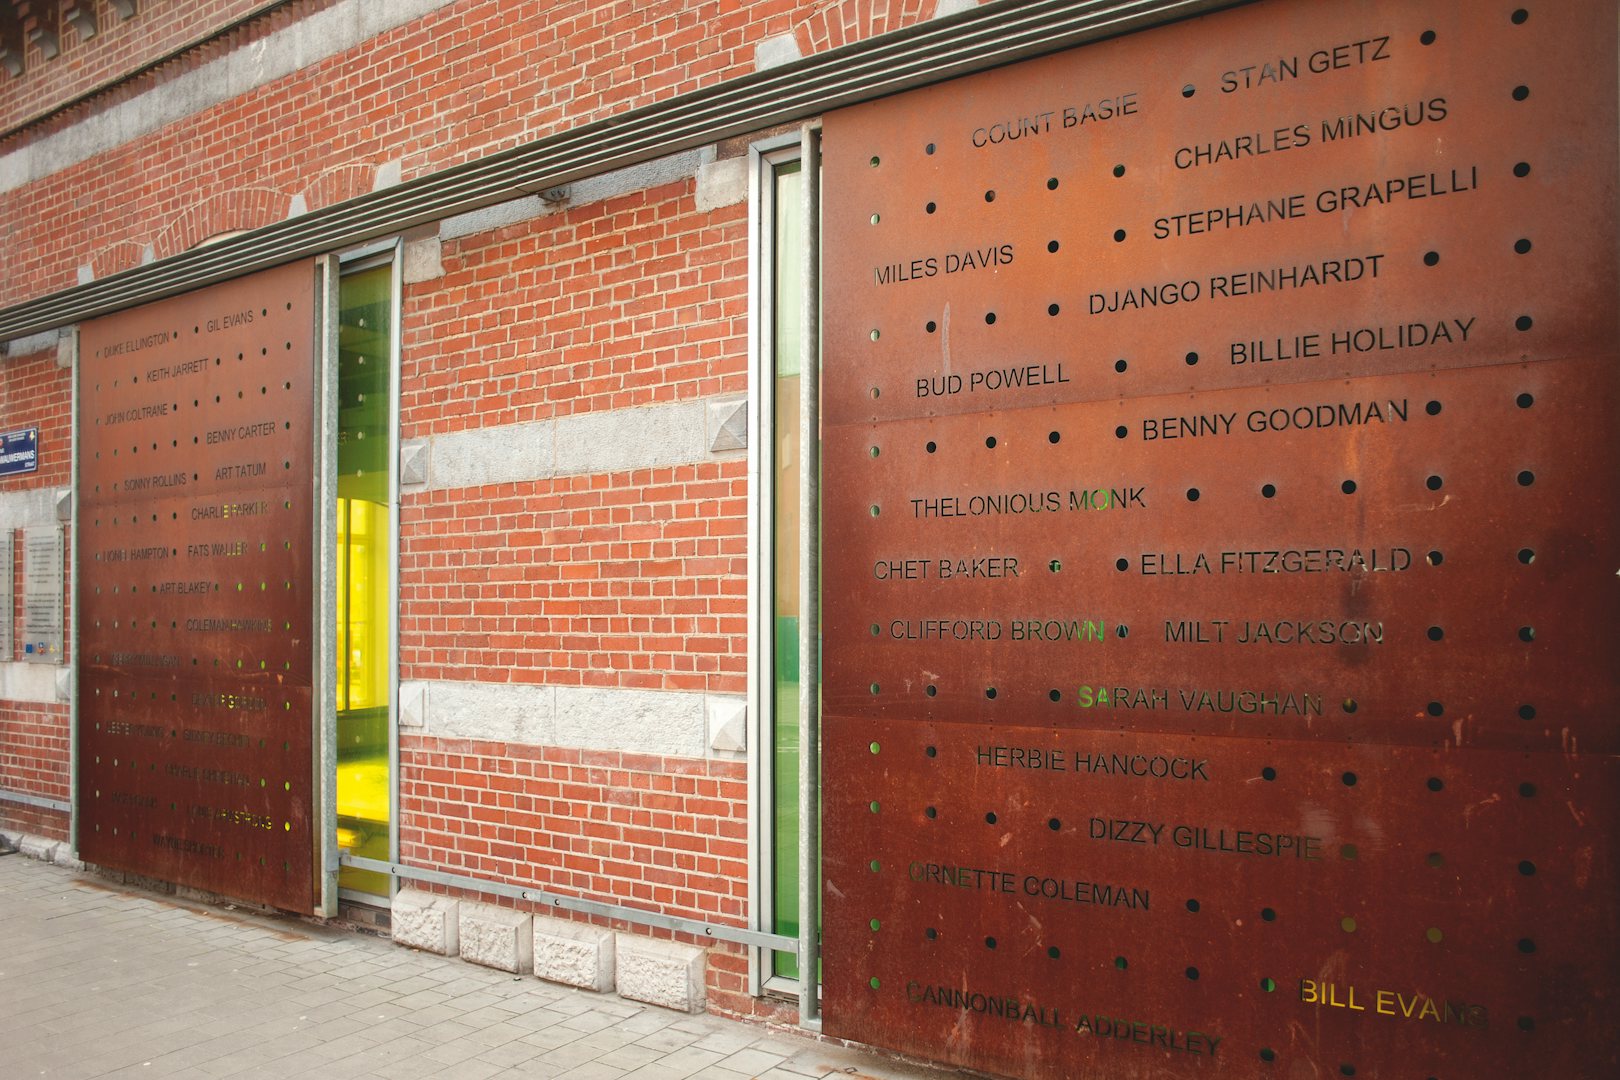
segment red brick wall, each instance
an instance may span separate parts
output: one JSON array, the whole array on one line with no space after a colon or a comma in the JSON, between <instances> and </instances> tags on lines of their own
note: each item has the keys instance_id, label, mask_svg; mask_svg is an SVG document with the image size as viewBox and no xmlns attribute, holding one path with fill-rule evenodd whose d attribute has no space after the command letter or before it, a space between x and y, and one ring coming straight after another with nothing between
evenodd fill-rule
<instances>
[{"instance_id":1,"label":"red brick wall","mask_svg":"<svg viewBox=\"0 0 1620 1080\"><path fill-rule=\"evenodd\" d=\"M415 438L471 427L524 422L584 411L643 406L746 391L747 243L746 207L740 204L709 213L696 212L689 180L445 243L441 254L445 276L408 289L403 344L402 438Z\"/></svg>"},{"instance_id":2,"label":"red brick wall","mask_svg":"<svg viewBox=\"0 0 1620 1080\"><path fill-rule=\"evenodd\" d=\"M55 347L42 352L0 360L0 432L35 426L39 427L39 469L36 473L0 478L0 493L66 487L71 478L71 375L58 365ZM69 713L65 705L0 700L0 789L66 802L69 797ZM67 815L0 800L0 825L61 840L67 836ZM13 529L13 564L5 569L12 575L14 637L19 641L22 624L22 535L18 522L0 522L0 527ZM64 621L64 634L71 634L70 611ZM0 656L0 662L13 661L15 654Z\"/></svg>"},{"instance_id":3,"label":"red brick wall","mask_svg":"<svg viewBox=\"0 0 1620 1080\"><path fill-rule=\"evenodd\" d=\"M108 0L98 0L92 4L97 17L97 33L89 39L82 38L76 28L63 22L58 40L60 52L54 58L46 59L35 44L25 48L26 69L20 77L0 76L0 133L10 133L14 128L96 88L120 80L149 61L209 35L238 18L266 5L267 0L141 0L136 17L126 20L117 14ZM178 64L186 70L217 55L215 49L201 49ZM59 5L61 0L34 0L34 6ZM299 9L309 9L312 0L300 0ZM316 6L324 6L331 0L315 0Z\"/></svg>"},{"instance_id":4,"label":"red brick wall","mask_svg":"<svg viewBox=\"0 0 1620 1080\"><path fill-rule=\"evenodd\" d=\"M293 196L302 194L311 208L356 192L353 180L333 193L324 179L333 171L400 160L407 179L570 127L752 71L755 47L766 38L788 33L828 41L827 20L836 11L841 40L853 40L932 11L932 2L892 5L879 0L814 5L784 0L740 0L650 4L640 0L507 0L501 3L466 0L140 139L0 196L0 305L73 286L83 264L102 276L133 266L148 243L161 258L221 230L262 226L283 217ZM182 225L200 207L207 207L206 220Z\"/></svg>"},{"instance_id":5,"label":"red brick wall","mask_svg":"<svg viewBox=\"0 0 1620 1080\"><path fill-rule=\"evenodd\" d=\"M102 276L134 264L147 244L161 258L221 231L277 221L300 194L313 209L369 189L376 165L401 158L406 178L752 70L756 44L790 32L808 53L930 16L935 0L712 0L692 4L638 0L462 0L422 20L0 198L0 304L70 286L83 263ZM407 494L400 510L401 677L410 680L464 680L738 694L747 686L747 463L735 454L679 465ZM699 211L688 179L443 243L443 276L407 287L402 308L402 436L409 438L744 393L747 389L747 207ZM746 766L743 762L447 740L407 733L400 742L402 860L742 927L749 917ZM66 710L0 703L0 750L38 794L66 799ZM66 484L67 377L49 356L5 365L6 388L40 417L44 465L37 484ZM778 1007L746 997L747 950L708 944L711 1002L722 1010L772 1016ZM0 153L45 134L43 124L1 144Z\"/></svg>"}]
</instances>

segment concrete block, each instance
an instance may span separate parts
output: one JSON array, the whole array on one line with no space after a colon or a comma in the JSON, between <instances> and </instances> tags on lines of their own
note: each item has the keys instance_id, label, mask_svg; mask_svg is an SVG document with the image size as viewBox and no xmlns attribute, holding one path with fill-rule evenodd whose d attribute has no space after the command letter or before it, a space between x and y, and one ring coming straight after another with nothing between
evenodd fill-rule
<instances>
[{"instance_id":1,"label":"concrete block","mask_svg":"<svg viewBox=\"0 0 1620 1080\"><path fill-rule=\"evenodd\" d=\"M749 191L748 163L746 158L739 157L719 160L702 166L698 172L694 198L697 210L708 211L745 202Z\"/></svg>"},{"instance_id":2,"label":"concrete block","mask_svg":"<svg viewBox=\"0 0 1620 1080\"><path fill-rule=\"evenodd\" d=\"M711 750L738 753L747 752L747 699L740 695L707 695L706 701L709 741Z\"/></svg>"},{"instance_id":3,"label":"concrete block","mask_svg":"<svg viewBox=\"0 0 1620 1080\"><path fill-rule=\"evenodd\" d=\"M542 979L601 992L611 991L614 987L615 935L611 930L544 916L535 916L533 920L533 954L534 974Z\"/></svg>"},{"instance_id":4,"label":"concrete block","mask_svg":"<svg viewBox=\"0 0 1620 1080\"><path fill-rule=\"evenodd\" d=\"M533 966L533 943L532 916L528 913L464 900L460 905L459 920L459 946L462 959L485 966L518 974L530 974Z\"/></svg>"},{"instance_id":5,"label":"concrete block","mask_svg":"<svg viewBox=\"0 0 1620 1080\"><path fill-rule=\"evenodd\" d=\"M71 846L67 841L55 843L51 861L56 865L75 870L84 870L84 863L74 855Z\"/></svg>"},{"instance_id":6,"label":"concrete block","mask_svg":"<svg viewBox=\"0 0 1620 1080\"><path fill-rule=\"evenodd\" d=\"M705 1006L706 951L699 947L651 939L631 934L618 934L616 945L617 988L620 996L690 1013L702 1012Z\"/></svg>"},{"instance_id":7,"label":"concrete block","mask_svg":"<svg viewBox=\"0 0 1620 1080\"><path fill-rule=\"evenodd\" d=\"M394 899L391 911L391 933L394 943L446 956L456 956L459 949L459 925L461 901L455 898L429 893L410 887L402 888Z\"/></svg>"},{"instance_id":8,"label":"concrete block","mask_svg":"<svg viewBox=\"0 0 1620 1080\"><path fill-rule=\"evenodd\" d=\"M803 58L795 36L790 33L765 39L757 44L755 50L755 67L758 72L781 66Z\"/></svg>"},{"instance_id":9,"label":"concrete block","mask_svg":"<svg viewBox=\"0 0 1620 1080\"><path fill-rule=\"evenodd\" d=\"M46 862L51 862L55 853L57 842L31 834L24 834L18 840L15 846L27 857Z\"/></svg>"}]
</instances>

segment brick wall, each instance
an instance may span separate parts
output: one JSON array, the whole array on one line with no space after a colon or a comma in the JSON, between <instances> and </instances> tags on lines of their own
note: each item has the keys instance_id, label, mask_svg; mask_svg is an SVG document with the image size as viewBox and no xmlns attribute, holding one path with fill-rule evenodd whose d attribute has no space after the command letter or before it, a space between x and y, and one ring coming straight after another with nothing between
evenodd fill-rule
<instances>
[{"instance_id":1,"label":"brick wall","mask_svg":"<svg viewBox=\"0 0 1620 1080\"><path fill-rule=\"evenodd\" d=\"M97 0L90 5L96 14L97 33L85 39L74 25L62 23L58 39L59 55L47 59L36 44L25 48L25 71L19 77L0 76L0 138L18 126L103 85L115 84L151 60L207 36L232 21L266 6L269 0L140 0L135 17L126 19L116 13L110 0ZM212 57L219 46L195 50L175 63L194 66ZM314 3L325 4L330 0L299 0L300 13ZM60 0L35 0L34 7L60 5Z\"/></svg>"},{"instance_id":2,"label":"brick wall","mask_svg":"<svg viewBox=\"0 0 1620 1080\"><path fill-rule=\"evenodd\" d=\"M35 426L39 428L39 471L0 479L0 499L14 500L25 492L47 493L69 485L71 473L71 374L58 365L55 348L0 360L0 432ZM0 699L0 788L33 796L65 802L69 799L69 709L62 704ZM67 817L56 812L0 800L0 826L60 839L67 837ZM5 569L12 575L14 637L19 641L23 620L23 549L21 529L28 521L0 519L0 527L13 531L13 563ZM50 665L29 673L49 682L59 668ZM0 663L25 668L15 654L0 656ZM71 612L64 621L65 634L71 633ZM71 596L71 574L65 574L65 587Z\"/></svg>"},{"instance_id":3,"label":"brick wall","mask_svg":"<svg viewBox=\"0 0 1620 1080\"><path fill-rule=\"evenodd\" d=\"M461 0L346 51L0 195L0 304L71 286L84 264L103 277L151 254L162 258L227 229L251 228L372 189L380 165L396 161L407 178L752 70L756 45L787 34L809 53L929 17L935 0L572 2ZM742 695L747 680L747 458L702 452L660 466L586 469L526 479L408 491L400 508L400 665L402 679L429 683L525 684L681 695ZM442 242L438 274L406 286L402 309L401 436L435 438L569 418L617 416L747 392L747 206L699 210L690 177ZM747 764L740 756L654 754L437 735L429 728L400 738L402 860L740 927L749 915ZM32 793L67 798L66 710L54 705L0 702L0 755ZM4 386L42 426L42 486L67 484L68 382L51 355L4 362ZM773 1016L779 1007L746 996L747 950L708 942L711 1005L725 1011ZM45 123L0 144L0 156L54 137ZM288 11L328 11L345 0L312 1ZM61 824L27 819L29 830L60 836ZM229 39L264 40L257 23ZM1 803L8 822L27 818Z\"/></svg>"},{"instance_id":4,"label":"brick wall","mask_svg":"<svg viewBox=\"0 0 1620 1080\"><path fill-rule=\"evenodd\" d=\"M137 264L148 247L160 259L221 231L257 227L285 217L297 196L309 209L370 189L375 167L397 160L406 179L753 70L755 47L767 38L793 33L805 49L861 38L933 12L933 3L850 0L834 5L772 0L645 3L641 0L468 2L446 7L307 68L0 195L0 305L12 303L75 285L82 265L101 277ZM0 145L0 151L27 152L16 138Z\"/></svg>"}]
</instances>

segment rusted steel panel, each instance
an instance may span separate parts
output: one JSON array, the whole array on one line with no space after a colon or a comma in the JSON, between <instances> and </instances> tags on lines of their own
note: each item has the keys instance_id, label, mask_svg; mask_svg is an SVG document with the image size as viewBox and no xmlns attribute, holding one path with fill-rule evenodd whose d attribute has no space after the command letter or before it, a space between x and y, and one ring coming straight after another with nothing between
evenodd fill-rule
<instances>
[{"instance_id":1,"label":"rusted steel panel","mask_svg":"<svg viewBox=\"0 0 1620 1080\"><path fill-rule=\"evenodd\" d=\"M315 899L312 802L313 270L298 264L96 321L81 330L79 528L80 614L78 812L81 856L87 861L292 910L311 911Z\"/></svg>"},{"instance_id":2,"label":"rusted steel panel","mask_svg":"<svg viewBox=\"0 0 1620 1080\"><path fill-rule=\"evenodd\" d=\"M1015 1076L1605 1075L1620 1066L1620 1044L1603 1018L1614 997L1616 750L1616 480L1615 25L1610 4L1255 4L827 117L824 672L826 1031Z\"/></svg>"}]
</instances>

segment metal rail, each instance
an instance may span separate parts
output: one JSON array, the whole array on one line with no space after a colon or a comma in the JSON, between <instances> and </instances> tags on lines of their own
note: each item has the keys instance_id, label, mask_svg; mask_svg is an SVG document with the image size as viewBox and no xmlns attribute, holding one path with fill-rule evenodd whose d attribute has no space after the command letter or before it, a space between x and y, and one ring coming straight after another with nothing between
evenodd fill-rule
<instances>
[{"instance_id":1,"label":"metal rail","mask_svg":"<svg viewBox=\"0 0 1620 1080\"><path fill-rule=\"evenodd\" d=\"M726 941L796 953L798 946L797 938L779 935L632 908L550 892L539 887L494 881L366 858L343 852L339 858L340 864L412 881L419 881L546 905L552 908L620 920L634 924L675 931L713 940Z\"/></svg>"}]
</instances>

